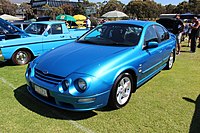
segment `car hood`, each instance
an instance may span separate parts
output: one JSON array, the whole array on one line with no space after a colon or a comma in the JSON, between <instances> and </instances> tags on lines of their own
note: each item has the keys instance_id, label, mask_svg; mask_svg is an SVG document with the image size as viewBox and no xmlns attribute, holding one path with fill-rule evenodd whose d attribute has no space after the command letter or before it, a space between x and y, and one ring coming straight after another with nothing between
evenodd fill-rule
<instances>
[{"instance_id":1,"label":"car hood","mask_svg":"<svg viewBox=\"0 0 200 133\"><path fill-rule=\"evenodd\" d=\"M0 26L1 28L6 30L8 33L6 34L17 34L23 36L21 37L25 37L30 36L28 34L19 28L15 26L11 23L7 21L5 21L5 20L0 18Z\"/></svg>"},{"instance_id":2,"label":"car hood","mask_svg":"<svg viewBox=\"0 0 200 133\"><path fill-rule=\"evenodd\" d=\"M130 49L130 47L123 47L105 46L86 44L76 43L74 42L57 48L41 56L35 61L37 65L36 64L36 69L47 72L50 74L53 74L65 77L74 72L82 72L83 74L82 70L88 70L87 67L91 67L93 65L97 66L97 62L99 67L100 65L101 67L101 63L115 56L113 55L121 52L127 49ZM84 71L85 74L88 71Z\"/></svg>"}]
</instances>

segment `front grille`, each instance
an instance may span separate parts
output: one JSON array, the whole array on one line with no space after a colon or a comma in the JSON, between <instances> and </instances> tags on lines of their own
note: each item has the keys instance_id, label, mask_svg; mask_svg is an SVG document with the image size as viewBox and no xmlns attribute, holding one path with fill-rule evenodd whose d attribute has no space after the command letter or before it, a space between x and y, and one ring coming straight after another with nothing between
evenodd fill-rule
<instances>
[{"instance_id":1,"label":"front grille","mask_svg":"<svg viewBox=\"0 0 200 133\"><path fill-rule=\"evenodd\" d=\"M47 73L49 74L44 74L41 70L35 69L35 76L36 78L45 82L46 82L57 85L57 84L63 80L64 80L64 77L59 76L51 74Z\"/></svg>"}]
</instances>

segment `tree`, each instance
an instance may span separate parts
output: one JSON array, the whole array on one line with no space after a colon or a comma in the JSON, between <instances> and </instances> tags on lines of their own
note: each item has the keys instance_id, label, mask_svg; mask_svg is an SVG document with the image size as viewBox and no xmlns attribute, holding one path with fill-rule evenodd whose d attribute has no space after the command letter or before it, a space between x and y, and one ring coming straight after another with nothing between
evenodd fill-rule
<instances>
[{"instance_id":1,"label":"tree","mask_svg":"<svg viewBox=\"0 0 200 133\"><path fill-rule=\"evenodd\" d=\"M103 3L99 2L96 3L97 15L95 16L100 17L101 8L104 6Z\"/></svg>"},{"instance_id":2,"label":"tree","mask_svg":"<svg viewBox=\"0 0 200 133\"><path fill-rule=\"evenodd\" d=\"M74 16L76 14L80 14L85 15L85 13L83 5L80 3L79 2L75 8L74 6Z\"/></svg>"},{"instance_id":3,"label":"tree","mask_svg":"<svg viewBox=\"0 0 200 133\"><path fill-rule=\"evenodd\" d=\"M177 13L181 14L190 12L190 6L188 2L184 1L184 2L178 4L174 10L174 11L172 12Z\"/></svg>"},{"instance_id":4,"label":"tree","mask_svg":"<svg viewBox=\"0 0 200 133\"><path fill-rule=\"evenodd\" d=\"M145 16L146 12L146 7L147 9L146 4L143 3L145 2L139 1L132 1L130 2L129 2L127 6L125 8L125 13L128 14L132 19L133 17L140 18L145 18L146 14Z\"/></svg>"},{"instance_id":5,"label":"tree","mask_svg":"<svg viewBox=\"0 0 200 133\"><path fill-rule=\"evenodd\" d=\"M155 3L157 2L151 1L147 1L145 2L144 2L146 9L145 10L146 14L145 12L145 18L149 18L147 19L152 18L156 18L162 13L165 8L160 4Z\"/></svg>"},{"instance_id":6,"label":"tree","mask_svg":"<svg viewBox=\"0 0 200 133\"><path fill-rule=\"evenodd\" d=\"M45 4L47 5L42 6L42 10L44 10L43 15L46 16L51 16L52 10L52 9L49 5Z\"/></svg>"},{"instance_id":7,"label":"tree","mask_svg":"<svg viewBox=\"0 0 200 133\"><path fill-rule=\"evenodd\" d=\"M163 13L169 14L174 13L176 6L171 4L167 5L165 7L165 12Z\"/></svg>"},{"instance_id":8,"label":"tree","mask_svg":"<svg viewBox=\"0 0 200 133\"><path fill-rule=\"evenodd\" d=\"M124 4L117 0L110 0L109 2L102 7L101 8L100 14L102 15L110 11L116 10L121 11L123 11Z\"/></svg>"},{"instance_id":9,"label":"tree","mask_svg":"<svg viewBox=\"0 0 200 133\"><path fill-rule=\"evenodd\" d=\"M18 7L16 4L12 4L9 0L1 0L0 3L0 13L3 14L16 15L16 11Z\"/></svg>"},{"instance_id":10,"label":"tree","mask_svg":"<svg viewBox=\"0 0 200 133\"><path fill-rule=\"evenodd\" d=\"M26 3L22 3L19 7L19 10L20 8L23 14L24 16L25 14L25 20L27 20L33 18L34 18L34 16L33 9L30 7L32 6Z\"/></svg>"},{"instance_id":11,"label":"tree","mask_svg":"<svg viewBox=\"0 0 200 133\"><path fill-rule=\"evenodd\" d=\"M126 14L127 14L132 18L136 18L134 17L145 19L149 19L156 18L162 13L164 13L165 9L166 8L161 5L162 4L157 4L156 2L152 1L132 1L128 3L129 4L125 6L125 10L124 10Z\"/></svg>"},{"instance_id":12,"label":"tree","mask_svg":"<svg viewBox=\"0 0 200 133\"><path fill-rule=\"evenodd\" d=\"M56 19L56 16L60 15L58 14L63 14L64 12L64 10L60 7L52 7L52 11L51 16L53 19Z\"/></svg>"},{"instance_id":13,"label":"tree","mask_svg":"<svg viewBox=\"0 0 200 133\"><path fill-rule=\"evenodd\" d=\"M189 3L190 7L189 7L191 12L195 14L199 14L200 12L200 0L189 0Z\"/></svg>"},{"instance_id":14,"label":"tree","mask_svg":"<svg viewBox=\"0 0 200 133\"><path fill-rule=\"evenodd\" d=\"M50 7L49 5L45 5L42 7L44 11L43 14L43 15L48 16L49 16L54 19L55 19L56 16L60 14L63 14L64 12L64 10L60 7Z\"/></svg>"},{"instance_id":15,"label":"tree","mask_svg":"<svg viewBox=\"0 0 200 133\"><path fill-rule=\"evenodd\" d=\"M69 4L65 4L60 7L64 10L64 13L69 15L73 15L74 9L75 8L71 5Z\"/></svg>"}]
</instances>

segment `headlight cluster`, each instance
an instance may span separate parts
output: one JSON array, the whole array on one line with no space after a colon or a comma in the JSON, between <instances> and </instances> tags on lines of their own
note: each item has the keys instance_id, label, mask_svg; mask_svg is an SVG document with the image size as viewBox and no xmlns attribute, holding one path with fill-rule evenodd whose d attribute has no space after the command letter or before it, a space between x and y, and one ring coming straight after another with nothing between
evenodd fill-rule
<instances>
[{"instance_id":1,"label":"headlight cluster","mask_svg":"<svg viewBox=\"0 0 200 133\"><path fill-rule=\"evenodd\" d=\"M87 89L88 85L87 87L87 83L84 79L80 78L77 78L79 79L74 80L74 82L70 82L70 81L66 79L65 81L64 79L63 85L63 89L65 92L68 88L69 90L70 84L74 83L74 87L80 92L83 92Z\"/></svg>"},{"instance_id":2,"label":"headlight cluster","mask_svg":"<svg viewBox=\"0 0 200 133\"><path fill-rule=\"evenodd\" d=\"M68 80L66 80L62 83L64 84L63 90L65 91L69 88L70 84Z\"/></svg>"},{"instance_id":3,"label":"headlight cluster","mask_svg":"<svg viewBox=\"0 0 200 133\"><path fill-rule=\"evenodd\" d=\"M78 86L81 91L85 91L87 87L87 84L85 80L80 78L80 79L77 80Z\"/></svg>"}]
</instances>

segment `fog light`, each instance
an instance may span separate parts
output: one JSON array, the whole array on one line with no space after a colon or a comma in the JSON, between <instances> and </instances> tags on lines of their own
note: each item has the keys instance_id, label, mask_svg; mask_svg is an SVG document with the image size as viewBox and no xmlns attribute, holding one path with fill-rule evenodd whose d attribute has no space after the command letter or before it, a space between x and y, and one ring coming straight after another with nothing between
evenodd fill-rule
<instances>
[{"instance_id":1,"label":"fog light","mask_svg":"<svg viewBox=\"0 0 200 133\"><path fill-rule=\"evenodd\" d=\"M84 99L79 99L78 102L83 102L81 103L88 102L92 102L96 100L96 98L82 98Z\"/></svg>"}]
</instances>

